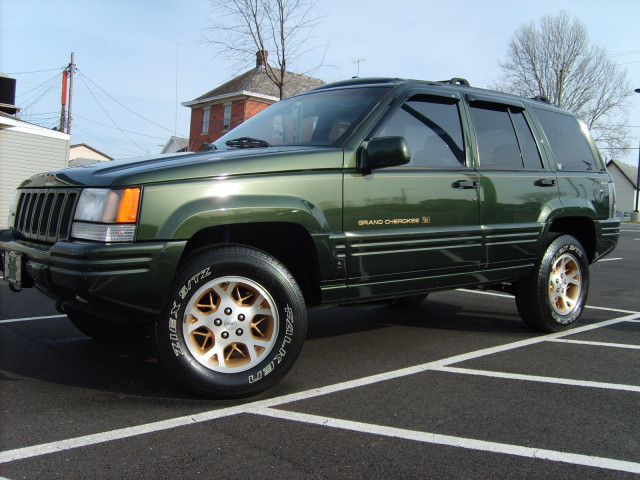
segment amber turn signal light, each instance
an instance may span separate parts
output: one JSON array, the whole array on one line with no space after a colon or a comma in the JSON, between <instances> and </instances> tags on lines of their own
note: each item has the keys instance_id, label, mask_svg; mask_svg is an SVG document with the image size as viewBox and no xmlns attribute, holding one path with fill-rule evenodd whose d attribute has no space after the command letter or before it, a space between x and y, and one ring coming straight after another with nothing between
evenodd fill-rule
<instances>
[{"instance_id":1,"label":"amber turn signal light","mask_svg":"<svg viewBox=\"0 0 640 480\"><path fill-rule=\"evenodd\" d=\"M140 197L140 187L136 188L128 188L123 191L117 218L117 223L136 223Z\"/></svg>"}]
</instances>

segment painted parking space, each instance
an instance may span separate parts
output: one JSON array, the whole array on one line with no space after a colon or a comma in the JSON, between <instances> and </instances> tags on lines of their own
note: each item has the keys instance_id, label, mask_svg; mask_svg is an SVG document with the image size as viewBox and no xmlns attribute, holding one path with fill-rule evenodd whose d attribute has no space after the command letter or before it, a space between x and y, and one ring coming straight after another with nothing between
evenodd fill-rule
<instances>
[{"instance_id":1,"label":"painted parking space","mask_svg":"<svg viewBox=\"0 0 640 480\"><path fill-rule=\"evenodd\" d=\"M483 378L482 382L526 382L531 389L531 383L543 384L547 390L549 385L576 388L593 388L630 396L626 404L631 404L640 390L640 385L630 385L619 383L596 382L572 378L550 377L535 375L517 375L491 370L471 368L473 361L546 344L561 348L566 346L556 341L584 333L621 324L633 324L640 331L640 313L633 313L558 334L546 335L476 351L407 368L262 401L251 402L237 406L120 429L2 452L1 461L6 463L122 439L164 431L235 415L248 414L266 416L292 422L298 422L382 436L468 449L532 458L635 473L640 473L640 457L632 460L556 450L535 446L519 445L513 442L498 442L458 435L448 435L420 429L400 428L384 424L349 420L351 410L343 405L356 406L357 411L362 412L363 400L340 402L341 417L304 413L287 407L325 396L357 391L375 385L388 389L385 383L401 380L418 375L453 376L465 375ZM442 383L431 378L423 379L424 384L417 390L429 390ZM482 389L468 381L464 384L470 389L460 398L465 398ZM629 424L637 413L635 407L629 415L618 418L622 424ZM452 401L446 394L447 388L443 387L440 391L445 393L443 401ZM603 348L599 345L581 345L584 348ZM365 399L377 396L364 392ZM483 425L475 422L476 428L484 429ZM535 393L529 392L525 397L532 398ZM491 391L506 387L492 386ZM393 391L401 391L402 387L395 387ZM411 378L413 384L417 382L416 378ZM435 405L432 397L429 405ZM603 405L610 403L604 398ZM489 403L496 403L494 397ZM462 406L463 411L468 407Z\"/></svg>"},{"instance_id":2,"label":"painted parking space","mask_svg":"<svg viewBox=\"0 0 640 480\"><path fill-rule=\"evenodd\" d=\"M245 478L385 478L401 476L425 478L486 478L510 475L517 478L623 478L640 473L639 371L640 313L632 300L600 294L599 281L619 278L618 291L623 291L631 274L615 275L629 264L625 260L596 265L589 304L578 327L558 334L540 335L527 329L519 319L511 298L507 295L465 290L434 294L417 310L365 307L310 312L309 338L297 365L281 383L264 395L241 401L213 402L193 397L168 379L155 360L151 343L102 346L81 335L47 304L38 312L37 305L0 305L4 311L25 312L25 316L2 315L0 326L0 361L1 431L0 475L9 478L87 478L156 478L164 476L226 478L242 473Z\"/></svg>"}]
</instances>

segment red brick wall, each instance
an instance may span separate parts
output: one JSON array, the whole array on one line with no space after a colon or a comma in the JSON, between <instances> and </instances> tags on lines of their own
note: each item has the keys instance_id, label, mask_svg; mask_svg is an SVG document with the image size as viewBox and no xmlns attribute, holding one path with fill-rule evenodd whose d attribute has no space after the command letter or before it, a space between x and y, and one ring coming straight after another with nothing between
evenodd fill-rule
<instances>
[{"instance_id":1,"label":"red brick wall","mask_svg":"<svg viewBox=\"0 0 640 480\"><path fill-rule=\"evenodd\" d=\"M191 115L189 149L191 151L197 151L204 142L213 142L229 131L223 130L224 110L224 103L214 104L210 106L209 129L208 133L202 133L204 107L200 107L192 108ZM252 116L265 109L270 103L263 102L248 98L232 101L231 112L231 120L230 125L232 129Z\"/></svg>"}]
</instances>

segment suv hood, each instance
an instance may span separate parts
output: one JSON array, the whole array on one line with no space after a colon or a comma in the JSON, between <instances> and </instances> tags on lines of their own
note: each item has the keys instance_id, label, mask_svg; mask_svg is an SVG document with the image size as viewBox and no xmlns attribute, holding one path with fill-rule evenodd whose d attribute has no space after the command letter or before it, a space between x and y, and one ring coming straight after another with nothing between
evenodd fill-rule
<instances>
[{"instance_id":1,"label":"suv hood","mask_svg":"<svg viewBox=\"0 0 640 480\"><path fill-rule=\"evenodd\" d=\"M214 177L309 170L341 169L343 165L343 150L338 148L301 147L297 146L221 150L201 153L187 153L149 157L117 160L74 167L36 175L19 185L24 188L35 187L89 186L94 187L112 187L137 185Z\"/></svg>"}]
</instances>

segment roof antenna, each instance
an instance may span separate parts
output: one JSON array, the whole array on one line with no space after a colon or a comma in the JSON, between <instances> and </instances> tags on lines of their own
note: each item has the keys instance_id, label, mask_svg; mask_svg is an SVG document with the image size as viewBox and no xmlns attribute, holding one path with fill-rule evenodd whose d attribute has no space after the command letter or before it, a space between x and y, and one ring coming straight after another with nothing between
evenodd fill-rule
<instances>
[{"instance_id":1,"label":"roof antenna","mask_svg":"<svg viewBox=\"0 0 640 480\"><path fill-rule=\"evenodd\" d=\"M359 78L359 71L360 63L367 60L365 58L361 58L356 60L352 63L357 63L357 72L356 76L352 77L353 78Z\"/></svg>"}]
</instances>

